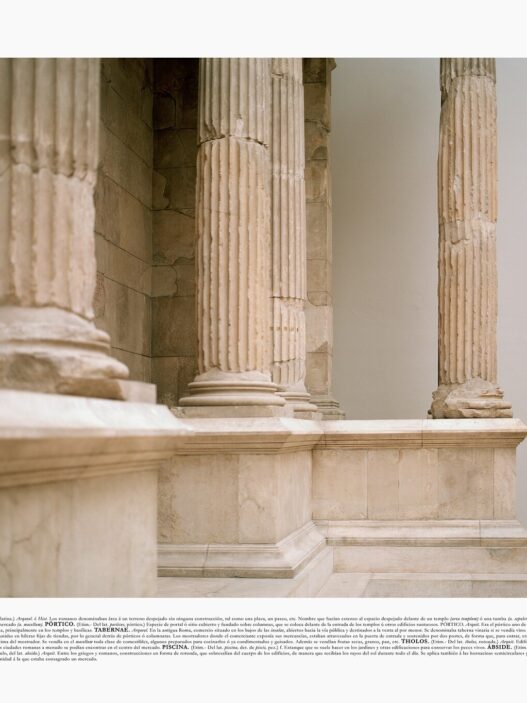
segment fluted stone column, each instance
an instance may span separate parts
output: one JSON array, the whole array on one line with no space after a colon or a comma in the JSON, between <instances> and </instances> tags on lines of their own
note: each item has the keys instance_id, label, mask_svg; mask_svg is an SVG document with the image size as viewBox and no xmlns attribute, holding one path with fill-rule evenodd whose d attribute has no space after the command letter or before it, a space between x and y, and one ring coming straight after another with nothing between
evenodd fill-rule
<instances>
[{"instance_id":1,"label":"fluted stone column","mask_svg":"<svg viewBox=\"0 0 527 703\"><path fill-rule=\"evenodd\" d=\"M324 420L344 420L344 415L332 393L333 323L332 270L332 235L331 136L331 75L336 65L333 58L304 58L303 66L305 127L305 152L306 168L305 172L307 239L307 300L305 313L306 321L306 387Z\"/></svg>"},{"instance_id":2,"label":"fluted stone column","mask_svg":"<svg viewBox=\"0 0 527 703\"><path fill-rule=\"evenodd\" d=\"M280 393L300 416L317 411L317 407L309 402L310 396L305 387L306 363L306 334L305 313L306 289L306 226L304 169L305 165L304 140L304 101L302 75L302 59L274 58L272 62L272 108L271 151L272 173L271 198L272 275L271 290L272 352L272 379L278 385Z\"/></svg>"},{"instance_id":3,"label":"fluted stone column","mask_svg":"<svg viewBox=\"0 0 527 703\"><path fill-rule=\"evenodd\" d=\"M205 414L211 414L213 406L227 414L250 414L249 408L257 408L256 414L285 404L270 376L269 272L270 222L269 212L270 158L269 154L271 67L269 59L200 59L197 177L197 251L198 376L189 386L190 395L179 402L184 407L205 408Z\"/></svg>"},{"instance_id":4,"label":"fluted stone column","mask_svg":"<svg viewBox=\"0 0 527 703\"><path fill-rule=\"evenodd\" d=\"M0 386L27 390L118 398L122 392L118 380L128 377L128 369L109 355L109 336L94 326L92 305L96 276L93 194L98 160L99 86L99 61L95 59L1 59L0 64Z\"/></svg>"},{"instance_id":5,"label":"fluted stone column","mask_svg":"<svg viewBox=\"0 0 527 703\"><path fill-rule=\"evenodd\" d=\"M497 299L496 242L497 194L496 76L494 59L441 59L441 112L438 169L439 255L439 387L433 396L432 417L512 417L511 404L503 400L503 393L497 384L496 341Z\"/></svg>"}]
</instances>

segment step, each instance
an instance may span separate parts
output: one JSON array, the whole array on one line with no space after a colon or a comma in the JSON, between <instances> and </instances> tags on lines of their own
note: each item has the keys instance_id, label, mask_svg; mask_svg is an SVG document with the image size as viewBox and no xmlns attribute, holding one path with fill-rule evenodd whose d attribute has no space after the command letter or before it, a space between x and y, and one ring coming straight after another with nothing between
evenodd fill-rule
<instances>
[{"instance_id":1,"label":"step","mask_svg":"<svg viewBox=\"0 0 527 703\"><path fill-rule=\"evenodd\" d=\"M325 546L320 553L316 555L302 571L293 578L267 578L227 577L223 578L205 577L177 577L163 576L158 578L158 591L157 596L165 598L170 597L198 598L209 597L232 598L257 597L312 597L316 595L333 572L333 550Z\"/></svg>"},{"instance_id":2,"label":"step","mask_svg":"<svg viewBox=\"0 0 527 703\"><path fill-rule=\"evenodd\" d=\"M334 572L381 573L477 573L487 574L516 573L527 573L527 530L516 520L495 521L461 520L431 521L359 521L317 523L317 527L326 536L328 545L334 548Z\"/></svg>"},{"instance_id":3,"label":"step","mask_svg":"<svg viewBox=\"0 0 527 703\"><path fill-rule=\"evenodd\" d=\"M527 573L499 574L447 573L355 573L334 573L319 592L317 597L328 598L367 597L397 598L414 597L479 597L483 598L494 597L510 598L511 597L527 597Z\"/></svg>"}]
</instances>

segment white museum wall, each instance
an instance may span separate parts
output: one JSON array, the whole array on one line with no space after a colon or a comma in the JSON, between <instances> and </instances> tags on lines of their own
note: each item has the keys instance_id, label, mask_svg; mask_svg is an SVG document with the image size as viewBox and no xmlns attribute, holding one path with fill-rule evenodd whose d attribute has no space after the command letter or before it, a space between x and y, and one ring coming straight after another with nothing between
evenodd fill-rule
<instances>
[{"instance_id":1,"label":"white museum wall","mask_svg":"<svg viewBox=\"0 0 527 703\"><path fill-rule=\"evenodd\" d=\"M425 418L437 383L437 246L436 168L440 107L438 59L337 59L332 88L332 129L334 337L333 390L348 419ZM523 306L527 300L527 143L527 59L502 59L497 61L499 206L498 211L498 379L517 416L527 422L527 330ZM520 446L518 456L518 516L527 524L527 443Z\"/></svg>"}]
</instances>

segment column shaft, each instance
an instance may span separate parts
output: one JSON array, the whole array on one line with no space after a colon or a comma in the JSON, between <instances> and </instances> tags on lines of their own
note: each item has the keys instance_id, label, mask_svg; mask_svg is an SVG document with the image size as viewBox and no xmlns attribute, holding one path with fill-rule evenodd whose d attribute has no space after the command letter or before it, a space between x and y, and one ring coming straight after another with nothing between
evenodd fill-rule
<instances>
[{"instance_id":1,"label":"column shaft","mask_svg":"<svg viewBox=\"0 0 527 703\"><path fill-rule=\"evenodd\" d=\"M109 336L94 327L92 305L96 273L94 245L94 207L93 196L98 158L99 85L99 61L94 59L2 59L0 63L0 314L0 385L6 387L108 397L122 397L117 378L127 378L127 368L109 356Z\"/></svg>"},{"instance_id":2,"label":"column shaft","mask_svg":"<svg viewBox=\"0 0 527 703\"><path fill-rule=\"evenodd\" d=\"M270 236L269 197L270 162L269 149L271 71L269 59L201 59L200 63L197 176L197 253L198 376L189 386L190 395L180 401L182 406L237 406L284 405L284 400L278 395L270 377L269 300L269 240Z\"/></svg>"},{"instance_id":3,"label":"column shaft","mask_svg":"<svg viewBox=\"0 0 527 703\"><path fill-rule=\"evenodd\" d=\"M512 415L511 405L503 400L503 393L497 385L496 349L497 297L496 250L497 190L496 162L497 158L495 59L441 59L441 93L442 99L438 169L439 258L439 348L438 389L434 394L432 413L434 417L499 417Z\"/></svg>"},{"instance_id":4,"label":"column shaft","mask_svg":"<svg viewBox=\"0 0 527 703\"><path fill-rule=\"evenodd\" d=\"M293 407L297 413L312 412L318 409L308 401L310 397L305 386L306 364L306 335L305 316L306 286L306 228L305 195L304 101L302 75L302 59L273 58L272 63L272 97L271 159L272 165L271 206L272 276L271 291L272 349L272 379L278 385L280 393Z\"/></svg>"},{"instance_id":5,"label":"column shaft","mask_svg":"<svg viewBox=\"0 0 527 703\"><path fill-rule=\"evenodd\" d=\"M332 394L333 321L332 276L332 215L331 172L331 76L335 66L335 60L327 58L308 58L303 60L305 131L305 152L306 168L305 172L307 237L307 300L305 312L306 322L306 385L312 400L325 420L344 420L344 414L340 409L339 403Z\"/></svg>"}]
</instances>

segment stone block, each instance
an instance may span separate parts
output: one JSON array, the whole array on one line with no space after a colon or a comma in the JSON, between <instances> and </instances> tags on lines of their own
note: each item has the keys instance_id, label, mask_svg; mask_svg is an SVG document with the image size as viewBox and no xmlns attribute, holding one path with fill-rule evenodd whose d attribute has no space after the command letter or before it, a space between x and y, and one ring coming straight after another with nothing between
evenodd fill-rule
<instances>
[{"instance_id":1,"label":"stone block","mask_svg":"<svg viewBox=\"0 0 527 703\"><path fill-rule=\"evenodd\" d=\"M210 454L194 456L177 456L161 470L159 484L159 538L161 543L176 544L276 544L311 521L311 456L308 450L277 455L244 452L235 454Z\"/></svg>"},{"instance_id":2,"label":"stone block","mask_svg":"<svg viewBox=\"0 0 527 703\"><path fill-rule=\"evenodd\" d=\"M95 195L96 216L95 231L101 234L106 239L132 254L145 262L150 262L152 255L152 215L150 209L105 175L100 170Z\"/></svg>"},{"instance_id":3,"label":"stone block","mask_svg":"<svg viewBox=\"0 0 527 703\"><path fill-rule=\"evenodd\" d=\"M153 102L154 98L152 89L151 85L143 86L142 97L141 116L143 121L147 124L150 129L153 130Z\"/></svg>"},{"instance_id":4,"label":"stone block","mask_svg":"<svg viewBox=\"0 0 527 703\"><path fill-rule=\"evenodd\" d=\"M179 296L186 297L193 296L195 291L195 266L193 262L176 263L172 266L154 266L152 270L152 297L175 296Z\"/></svg>"},{"instance_id":5,"label":"stone block","mask_svg":"<svg viewBox=\"0 0 527 703\"><path fill-rule=\"evenodd\" d=\"M152 285L152 268L150 264L145 262L103 238L100 234L95 234L95 240L96 258L98 271L114 281L131 288L144 295L150 295Z\"/></svg>"},{"instance_id":6,"label":"stone block","mask_svg":"<svg viewBox=\"0 0 527 703\"><path fill-rule=\"evenodd\" d=\"M133 59L102 59L101 64L102 78L101 83L105 82L123 99L127 106L129 111L137 116L142 117L143 96L142 94L145 78L145 66L144 59L135 60Z\"/></svg>"},{"instance_id":7,"label":"stone block","mask_svg":"<svg viewBox=\"0 0 527 703\"><path fill-rule=\"evenodd\" d=\"M438 458L437 449L430 449L414 450L400 449L399 464L398 515L399 519L433 519L438 517Z\"/></svg>"},{"instance_id":8,"label":"stone block","mask_svg":"<svg viewBox=\"0 0 527 703\"><path fill-rule=\"evenodd\" d=\"M332 295L328 292L308 291L307 296L307 300L311 305L316 306L327 306L332 307Z\"/></svg>"},{"instance_id":9,"label":"stone block","mask_svg":"<svg viewBox=\"0 0 527 703\"><path fill-rule=\"evenodd\" d=\"M326 58L303 58L303 78L304 84L309 83L324 83L330 79L331 65L331 60Z\"/></svg>"},{"instance_id":10,"label":"stone block","mask_svg":"<svg viewBox=\"0 0 527 703\"><path fill-rule=\"evenodd\" d=\"M363 450L346 451L338 450L314 450L313 455L313 519L318 520L344 520L365 519L367 515L367 452Z\"/></svg>"},{"instance_id":11,"label":"stone block","mask_svg":"<svg viewBox=\"0 0 527 703\"><path fill-rule=\"evenodd\" d=\"M197 348L196 314L195 297L166 297L152 298L152 356L178 356L195 357Z\"/></svg>"},{"instance_id":12,"label":"stone block","mask_svg":"<svg viewBox=\"0 0 527 703\"><path fill-rule=\"evenodd\" d=\"M148 356L125 351L117 348L111 348L111 355L127 366L130 372L129 380L150 383L151 379L151 369L152 359Z\"/></svg>"},{"instance_id":13,"label":"stone block","mask_svg":"<svg viewBox=\"0 0 527 703\"><path fill-rule=\"evenodd\" d=\"M306 357L306 386L309 392L313 395L323 395L329 392L331 377L331 356L328 352L321 353L311 352L307 352Z\"/></svg>"},{"instance_id":14,"label":"stone block","mask_svg":"<svg viewBox=\"0 0 527 703\"><path fill-rule=\"evenodd\" d=\"M173 264L180 259L194 260L196 235L195 228L195 219L193 215L171 210L163 210L153 213L153 260L155 264Z\"/></svg>"},{"instance_id":15,"label":"stone block","mask_svg":"<svg viewBox=\"0 0 527 703\"><path fill-rule=\"evenodd\" d=\"M152 166L153 160L153 131L143 119L142 114L138 115L129 109L129 104L107 83L103 83L101 94L101 118L106 128L137 154L147 165Z\"/></svg>"},{"instance_id":16,"label":"stone block","mask_svg":"<svg viewBox=\"0 0 527 703\"><path fill-rule=\"evenodd\" d=\"M156 130L169 129L176 127L176 103L174 97L170 95L157 93L154 98L154 126Z\"/></svg>"},{"instance_id":17,"label":"stone block","mask_svg":"<svg viewBox=\"0 0 527 703\"><path fill-rule=\"evenodd\" d=\"M164 194L168 200L168 207L175 210L188 209L194 209L196 198L196 166L195 165L175 168L163 169L156 169L158 173L166 179L166 185Z\"/></svg>"},{"instance_id":18,"label":"stone block","mask_svg":"<svg viewBox=\"0 0 527 703\"><path fill-rule=\"evenodd\" d=\"M505 573L509 574L526 573L527 565L527 548L493 549L480 547L432 546L407 547L401 546L363 546L343 547L334 547L334 567L336 572L385 573L456 573L487 574Z\"/></svg>"},{"instance_id":19,"label":"stone block","mask_svg":"<svg viewBox=\"0 0 527 703\"><path fill-rule=\"evenodd\" d=\"M323 83L306 83L304 87L305 121L316 121L321 122L326 129L330 130L331 124L330 104L331 100L329 87Z\"/></svg>"},{"instance_id":20,"label":"stone block","mask_svg":"<svg viewBox=\"0 0 527 703\"><path fill-rule=\"evenodd\" d=\"M333 313L332 308L325 306L313 306L308 302L305 307L306 329L306 348L307 352L324 353L322 352L332 353L333 328Z\"/></svg>"},{"instance_id":21,"label":"stone block","mask_svg":"<svg viewBox=\"0 0 527 703\"><path fill-rule=\"evenodd\" d=\"M305 180L306 202L316 202L327 201L329 197L328 168L326 160L313 160L305 163Z\"/></svg>"},{"instance_id":22,"label":"stone block","mask_svg":"<svg viewBox=\"0 0 527 703\"><path fill-rule=\"evenodd\" d=\"M438 474L439 518L448 519L456 518L489 519L493 517L494 488L493 483L493 450L489 449L452 447L454 448L438 448Z\"/></svg>"},{"instance_id":23,"label":"stone block","mask_svg":"<svg viewBox=\"0 0 527 703\"><path fill-rule=\"evenodd\" d=\"M513 519L516 514L516 448L495 448L494 453L493 465L494 471L494 519Z\"/></svg>"},{"instance_id":24,"label":"stone block","mask_svg":"<svg viewBox=\"0 0 527 703\"><path fill-rule=\"evenodd\" d=\"M148 165L132 150L101 123L100 138L101 170L104 174L120 185L144 205L150 209L152 201L152 168Z\"/></svg>"},{"instance_id":25,"label":"stone block","mask_svg":"<svg viewBox=\"0 0 527 703\"><path fill-rule=\"evenodd\" d=\"M152 209L155 211L163 210L169 206L169 200L167 194L167 181L166 177L159 173L154 168L152 175Z\"/></svg>"},{"instance_id":26,"label":"stone block","mask_svg":"<svg viewBox=\"0 0 527 703\"><path fill-rule=\"evenodd\" d=\"M277 474L277 495L278 499L276 517L276 531L277 539L281 540L310 521L312 517L312 451L302 451L300 452L291 452L274 458Z\"/></svg>"},{"instance_id":27,"label":"stone block","mask_svg":"<svg viewBox=\"0 0 527 703\"><path fill-rule=\"evenodd\" d=\"M154 357L152 360L152 380L157 386L157 390L158 402L173 407L177 405L180 398L188 394L187 387L194 379L197 373L197 360L193 357Z\"/></svg>"},{"instance_id":28,"label":"stone block","mask_svg":"<svg viewBox=\"0 0 527 703\"><path fill-rule=\"evenodd\" d=\"M177 273L174 267L167 265L163 265L159 266L154 266L152 270L152 297L160 297L173 296L177 295L178 284L177 283Z\"/></svg>"},{"instance_id":29,"label":"stone block","mask_svg":"<svg viewBox=\"0 0 527 703\"><path fill-rule=\"evenodd\" d=\"M329 154L329 140L330 138L328 129L320 121L305 121L305 158L306 162L313 160L320 160L328 162Z\"/></svg>"},{"instance_id":30,"label":"stone block","mask_svg":"<svg viewBox=\"0 0 527 703\"><path fill-rule=\"evenodd\" d=\"M197 134L196 129L167 129L156 131L154 141L154 161L157 169L172 168L187 166L195 166L197 154Z\"/></svg>"},{"instance_id":31,"label":"stone block","mask_svg":"<svg viewBox=\"0 0 527 703\"><path fill-rule=\"evenodd\" d=\"M105 277L104 286L104 295L105 303L103 316L95 321L110 334L113 346L123 350L149 356L150 352L150 339L151 321L150 298L132 289Z\"/></svg>"},{"instance_id":32,"label":"stone block","mask_svg":"<svg viewBox=\"0 0 527 703\"><path fill-rule=\"evenodd\" d=\"M330 261L332 260L331 249L332 245L331 226L331 213L324 201L306 203L307 253L307 259L320 259Z\"/></svg>"},{"instance_id":33,"label":"stone block","mask_svg":"<svg viewBox=\"0 0 527 703\"><path fill-rule=\"evenodd\" d=\"M162 543L206 544L211 543L238 543L238 470L239 456L217 455L176 457L164 466L159 473L158 526L158 540Z\"/></svg>"},{"instance_id":34,"label":"stone block","mask_svg":"<svg viewBox=\"0 0 527 703\"><path fill-rule=\"evenodd\" d=\"M367 452L367 488L368 518L373 520L394 519L398 515L399 463L399 450L393 449L373 450Z\"/></svg>"},{"instance_id":35,"label":"stone block","mask_svg":"<svg viewBox=\"0 0 527 703\"><path fill-rule=\"evenodd\" d=\"M309 293L320 292L330 294L332 286L332 268L331 263L324 259L311 259L307 261L307 285Z\"/></svg>"},{"instance_id":36,"label":"stone block","mask_svg":"<svg viewBox=\"0 0 527 703\"><path fill-rule=\"evenodd\" d=\"M0 491L0 520L3 538L0 542L0 559L6 569L0 569L0 596L37 597L154 596L156 589L156 546L155 541L157 480L155 471L136 471L129 473L14 487Z\"/></svg>"}]
</instances>

